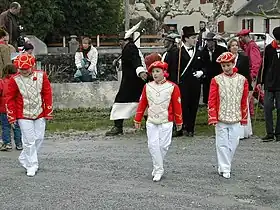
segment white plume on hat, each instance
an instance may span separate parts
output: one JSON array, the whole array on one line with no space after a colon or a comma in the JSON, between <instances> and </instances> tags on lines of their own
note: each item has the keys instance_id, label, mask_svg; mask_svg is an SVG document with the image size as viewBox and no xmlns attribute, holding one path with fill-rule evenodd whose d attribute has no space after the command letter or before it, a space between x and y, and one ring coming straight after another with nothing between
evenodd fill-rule
<instances>
[{"instance_id":1,"label":"white plume on hat","mask_svg":"<svg viewBox=\"0 0 280 210\"><path fill-rule=\"evenodd\" d=\"M133 33L139 28L142 22L142 20L130 29L125 32L124 40L125 39L126 39L130 38Z\"/></svg>"}]
</instances>

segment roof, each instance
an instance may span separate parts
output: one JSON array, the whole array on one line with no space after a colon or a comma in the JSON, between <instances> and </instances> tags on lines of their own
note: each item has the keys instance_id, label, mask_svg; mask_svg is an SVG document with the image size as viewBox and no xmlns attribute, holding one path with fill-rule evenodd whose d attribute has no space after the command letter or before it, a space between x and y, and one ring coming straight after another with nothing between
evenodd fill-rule
<instances>
[{"instance_id":1,"label":"roof","mask_svg":"<svg viewBox=\"0 0 280 210\"><path fill-rule=\"evenodd\" d=\"M265 10L269 10L272 9L273 5L275 1L276 0L252 0L250 1L238 11L234 14L237 16L246 15L251 15L247 13L247 11L251 11L255 13L260 13L260 11L258 7L259 5L263 5L263 9ZM280 14L274 11L274 12L267 13L267 15L273 15Z\"/></svg>"}]
</instances>

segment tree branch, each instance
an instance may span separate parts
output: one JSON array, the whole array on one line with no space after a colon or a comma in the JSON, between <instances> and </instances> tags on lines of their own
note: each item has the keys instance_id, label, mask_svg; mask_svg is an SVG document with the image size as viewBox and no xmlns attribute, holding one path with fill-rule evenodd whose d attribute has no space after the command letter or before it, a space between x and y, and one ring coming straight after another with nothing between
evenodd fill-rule
<instances>
[{"instance_id":1,"label":"tree branch","mask_svg":"<svg viewBox=\"0 0 280 210\"><path fill-rule=\"evenodd\" d=\"M269 19L279 19L280 17L280 2L279 0L275 0L272 8L270 9L264 10L263 5L258 5L259 12L246 11L246 13L254 16L258 16L263 17ZM275 15L271 15L267 13L279 13Z\"/></svg>"}]
</instances>

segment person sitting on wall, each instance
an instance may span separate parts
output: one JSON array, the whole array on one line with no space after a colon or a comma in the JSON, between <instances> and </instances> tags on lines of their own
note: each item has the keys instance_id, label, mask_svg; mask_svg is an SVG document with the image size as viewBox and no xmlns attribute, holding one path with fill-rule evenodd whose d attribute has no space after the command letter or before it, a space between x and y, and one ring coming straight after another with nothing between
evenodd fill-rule
<instances>
[{"instance_id":1,"label":"person sitting on wall","mask_svg":"<svg viewBox=\"0 0 280 210\"><path fill-rule=\"evenodd\" d=\"M86 82L90 82L97 79L97 69L98 53L96 48L92 46L92 43L90 38L86 37L82 39L82 43L80 47L77 51L75 55L75 64L77 68L77 70L74 76L74 77L77 81Z\"/></svg>"}]
</instances>

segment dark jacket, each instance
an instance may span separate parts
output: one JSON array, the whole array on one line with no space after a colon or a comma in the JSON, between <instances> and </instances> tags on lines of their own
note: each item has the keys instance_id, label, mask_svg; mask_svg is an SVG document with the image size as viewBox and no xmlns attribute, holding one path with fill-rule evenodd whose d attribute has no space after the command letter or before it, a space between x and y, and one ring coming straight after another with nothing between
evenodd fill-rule
<instances>
[{"instance_id":1,"label":"dark jacket","mask_svg":"<svg viewBox=\"0 0 280 210\"><path fill-rule=\"evenodd\" d=\"M216 45L215 50L212 54L212 59L211 61L209 51L207 47L207 45L202 51L202 55L204 63L204 67L206 71L206 78L204 78L208 81L211 81L211 79L223 72L220 64L216 62L217 58L223 53L228 51L226 48L219 45Z\"/></svg>"},{"instance_id":2,"label":"dark jacket","mask_svg":"<svg viewBox=\"0 0 280 210\"><path fill-rule=\"evenodd\" d=\"M1 13L0 16L0 27L2 28L9 33L9 39L10 37L9 43L16 47L17 43L17 40L20 35L19 26L19 24L18 17L10 12L9 10L6 11Z\"/></svg>"},{"instance_id":3,"label":"dark jacket","mask_svg":"<svg viewBox=\"0 0 280 210\"><path fill-rule=\"evenodd\" d=\"M169 74L168 80L169 80L177 84L178 84L178 68L179 54L179 50L177 46L175 45L173 45L166 53L166 55L164 61L165 62L168 64L168 70L167 70Z\"/></svg>"},{"instance_id":4,"label":"dark jacket","mask_svg":"<svg viewBox=\"0 0 280 210\"><path fill-rule=\"evenodd\" d=\"M244 55L240 53L239 52L238 57L236 64L236 68L238 69L238 73L244 76L247 80L249 84L249 90L252 91L253 89L252 84L252 80L250 74L250 70L249 57Z\"/></svg>"},{"instance_id":5,"label":"dark jacket","mask_svg":"<svg viewBox=\"0 0 280 210\"><path fill-rule=\"evenodd\" d=\"M275 48L274 49L270 43L265 49L264 66L261 83L264 84L264 89L270 91L280 91L280 57L279 59L278 55L280 55L280 48L278 51L279 51L277 56L277 50ZM260 73L261 75L261 70Z\"/></svg>"}]
</instances>

